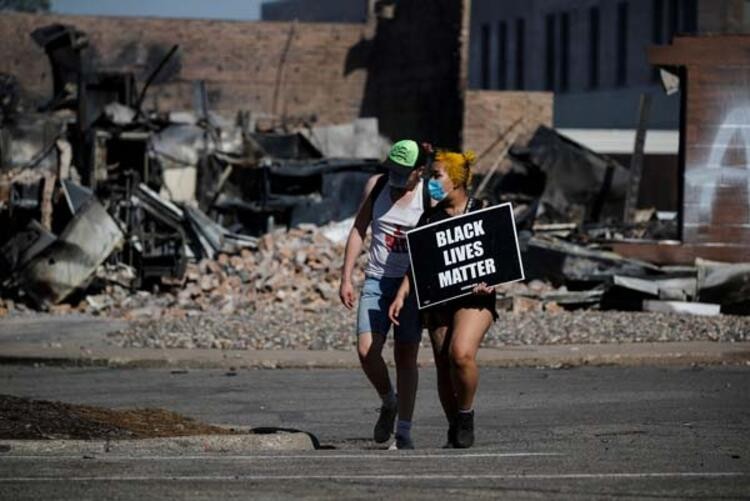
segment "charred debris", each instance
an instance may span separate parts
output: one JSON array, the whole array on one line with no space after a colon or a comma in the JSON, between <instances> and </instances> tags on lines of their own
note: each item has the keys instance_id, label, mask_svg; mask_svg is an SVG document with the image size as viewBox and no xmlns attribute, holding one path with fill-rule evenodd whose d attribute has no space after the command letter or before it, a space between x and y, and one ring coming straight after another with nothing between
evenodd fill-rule
<instances>
[{"instance_id":1,"label":"charred debris","mask_svg":"<svg viewBox=\"0 0 750 501\"><path fill-rule=\"evenodd\" d=\"M48 102L33 112L19 110L18 87L13 75L0 75L0 293L39 309L101 291L101 277L131 289L153 290L183 284L190 263L211 261L229 255L258 251L260 238L277 228L314 227L354 216L365 181L380 169L378 161L388 143L379 137L376 119L363 119L345 126L316 127L312 118L305 123L294 123L242 111L231 121L211 111L204 81L193 83L193 110L158 113L146 109L149 87L179 48L173 47L140 88L133 73L102 71L89 67L81 53L88 45L87 35L70 26L54 25L35 30L31 36L45 50L52 68L53 92ZM510 201L514 203L527 281L500 288L498 302L515 311L589 308L688 312L704 314L749 312L750 264L725 264L699 260L691 265L662 265L626 258L611 251L612 242L640 239L670 241L678 239L678 213L633 209L631 169L541 126L529 141L511 146L508 152L513 167L500 174L486 173L478 195L495 202Z\"/></svg>"},{"instance_id":2,"label":"charred debris","mask_svg":"<svg viewBox=\"0 0 750 501\"><path fill-rule=\"evenodd\" d=\"M137 289L178 282L183 276L188 262L257 247L257 237L277 227L311 223L316 225L352 216L367 177L378 171L379 150L350 158L327 158L309 137L311 133L325 136L326 128L307 127L304 135L266 117L241 112L231 122L210 111L204 82L194 83L194 110L157 114L144 109L149 87L178 49L175 45L139 89L133 73L100 71L88 68L81 54L89 43L85 34L70 26L54 25L35 30L30 36L45 50L52 68L53 96L34 113L18 110L18 86L12 75L0 76L0 271L4 291L29 297L36 307L45 308L86 287L99 267L118 265L132 276L128 283ZM377 137L377 122L363 119L356 129L373 129ZM338 134L353 141L354 126Z\"/></svg>"}]
</instances>

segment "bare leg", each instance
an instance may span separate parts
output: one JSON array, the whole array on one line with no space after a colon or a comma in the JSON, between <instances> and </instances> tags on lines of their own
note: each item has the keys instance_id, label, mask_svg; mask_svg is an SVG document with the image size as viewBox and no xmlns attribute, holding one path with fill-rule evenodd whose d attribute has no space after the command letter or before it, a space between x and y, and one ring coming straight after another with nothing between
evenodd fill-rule
<instances>
[{"instance_id":1,"label":"bare leg","mask_svg":"<svg viewBox=\"0 0 750 501\"><path fill-rule=\"evenodd\" d=\"M449 352L451 332L448 326L439 326L429 330L436 367L438 392L439 398L448 422L451 423L454 419L458 411L458 404L451 376L451 366Z\"/></svg>"},{"instance_id":2,"label":"bare leg","mask_svg":"<svg viewBox=\"0 0 750 501\"><path fill-rule=\"evenodd\" d=\"M419 348L419 343L404 343L396 341L394 345L394 357L396 366L397 378L398 414L400 420L405 421L411 421L413 413L418 384L418 377L417 356Z\"/></svg>"},{"instance_id":3,"label":"bare leg","mask_svg":"<svg viewBox=\"0 0 750 501\"><path fill-rule=\"evenodd\" d=\"M453 381L457 396L457 402L460 410L467 410L472 408L478 385L479 376L476 361L476 356L480 342L491 325L493 318L492 314L487 310L469 309L460 309L454 314L453 333L449 350L451 364L453 369L452 374Z\"/></svg>"},{"instance_id":4,"label":"bare leg","mask_svg":"<svg viewBox=\"0 0 750 501\"><path fill-rule=\"evenodd\" d=\"M363 333L358 336L358 344L357 348L360 361L362 368L369 380L376 390L381 396L389 393L392 389L387 367L382 355L382 350L385 343L385 336L379 334L367 333Z\"/></svg>"}]
</instances>

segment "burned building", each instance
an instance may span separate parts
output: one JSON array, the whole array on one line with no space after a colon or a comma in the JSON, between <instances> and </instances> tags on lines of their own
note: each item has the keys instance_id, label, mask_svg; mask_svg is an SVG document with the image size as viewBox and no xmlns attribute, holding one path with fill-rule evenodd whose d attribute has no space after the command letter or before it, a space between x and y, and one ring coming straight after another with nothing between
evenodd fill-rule
<instances>
[{"instance_id":1,"label":"burned building","mask_svg":"<svg viewBox=\"0 0 750 501\"><path fill-rule=\"evenodd\" d=\"M251 110L255 116L279 118L300 126L314 122L319 125L347 123L359 117L376 117L382 134L390 138L414 137L449 147L461 147L463 138L475 137L464 128L465 116L476 116L471 107L487 108L495 103L466 99L469 14L463 2L442 1L432 2L403 1L379 18L376 11L365 23L240 22L198 20L69 16L4 13L0 20L2 39L15 41L0 48L0 73L16 76L22 104L29 110L49 99L54 78L41 48L28 36L33 30L54 24L68 25L87 34L90 49L81 62L87 68L95 67L104 72L132 72L141 85L176 43L181 48L152 84L144 105L160 111L191 110L196 104L195 82L205 82L208 105L212 111L232 116L239 110ZM528 120L551 126L551 96L537 115ZM518 112L511 107L501 110L504 120ZM482 144L470 143L470 148L481 149ZM487 125L492 128L496 116Z\"/></svg>"},{"instance_id":2,"label":"burned building","mask_svg":"<svg viewBox=\"0 0 750 501\"><path fill-rule=\"evenodd\" d=\"M133 282L142 288L161 276L181 277L187 258L213 257L217 252L254 244L254 240L238 233L258 235L277 225L320 224L346 218L355 211L365 179L377 171L384 144L372 138L410 136L447 146L460 145L463 113L462 31L465 15L462 3L438 2L426 9L413 2L402 2L397 13L357 24L251 23L163 19L102 18L4 13L0 20L0 35L13 43L0 47L0 71L3 75L2 169L10 175L3 178L3 244L14 265L6 268L8 284L19 284L40 305L57 302L89 279L106 256L139 270ZM97 227L108 228L103 244L87 251L84 244ZM56 289L44 287L62 274L72 278ZM409 43L410 37L432 40L429 45ZM85 201L72 204L70 193L75 193ZM348 158L331 158L338 153L355 153Z\"/></svg>"},{"instance_id":3,"label":"burned building","mask_svg":"<svg viewBox=\"0 0 750 501\"><path fill-rule=\"evenodd\" d=\"M678 76L682 102L680 118L680 175L677 181L680 195L679 220L679 242L630 243L618 245L614 248L623 254L659 262L691 263L696 257L720 261L750 262L750 171L749 166L750 138L747 127L750 122L747 81L750 70L747 52L750 47L750 35L717 35L697 37L676 37L672 45L652 48L649 53L651 63L667 69Z\"/></svg>"}]
</instances>

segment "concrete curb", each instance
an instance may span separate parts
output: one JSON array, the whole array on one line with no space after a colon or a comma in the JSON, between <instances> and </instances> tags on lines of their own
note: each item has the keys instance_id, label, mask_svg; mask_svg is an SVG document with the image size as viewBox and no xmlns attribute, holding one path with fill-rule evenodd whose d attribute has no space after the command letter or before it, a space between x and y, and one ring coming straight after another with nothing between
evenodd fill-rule
<instances>
[{"instance_id":1,"label":"concrete curb","mask_svg":"<svg viewBox=\"0 0 750 501\"><path fill-rule=\"evenodd\" d=\"M54 348L30 343L1 343L0 348L0 364L36 364L70 366L94 366L127 368L238 369L251 368L342 369L359 368L359 363L353 351L265 350L162 349L102 347L83 349L74 346ZM635 366L666 366L700 364L750 364L750 342L730 343L696 341L692 342L638 343L586 345L511 346L500 348L484 348L479 350L478 361L481 366L494 367L520 367ZM435 365L431 350L423 348L420 352L419 363L424 367ZM391 350L386 350L385 355L389 365L393 363Z\"/></svg>"},{"instance_id":2,"label":"concrete curb","mask_svg":"<svg viewBox=\"0 0 750 501\"><path fill-rule=\"evenodd\" d=\"M131 440L0 440L0 457L23 456L63 456L104 457L108 455L129 456L183 456L203 454L229 454L238 455L261 452L308 451L315 449L312 439L308 434L301 432L293 433L280 432L267 434L229 435L210 435Z\"/></svg>"}]
</instances>

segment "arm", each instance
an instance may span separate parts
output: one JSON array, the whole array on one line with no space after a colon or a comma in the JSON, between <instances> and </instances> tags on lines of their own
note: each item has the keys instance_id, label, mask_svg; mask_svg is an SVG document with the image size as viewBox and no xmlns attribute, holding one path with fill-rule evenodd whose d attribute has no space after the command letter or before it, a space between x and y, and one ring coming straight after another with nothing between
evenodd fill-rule
<instances>
[{"instance_id":1,"label":"arm","mask_svg":"<svg viewBox=\"0 0 750 501\"><path fill-rule=\"evenodd\" d=\"M388 313L389 318L394 325L399 325L398 317L406 299L411 291L412 276L411 269L408 269L395 296L389 308ZM417 223L417 228L427 223L427 219L426 218L427 212L424 212Z\"/></svg>"},{"instance_id":2,"label":"arm","mask_svg":"<svg viewBox=\"0 0 750 501\"><path fill-rule=\"evenodd\" d=\"M348 309L352 309L354 305L354 290L352 282L352 275L356 261L361 252L368 227L372 219L373 195L373 190L380 176L378 175L369 179L365 187L363 198L354 221L353 226L349 234L346 245L339 292L341 301Z\"/></svg>"},{"instance_id":3,"label":"arm","mask_svg":"<svg viewBox=\"0 0 750 501\"><path fill-rule=\"evenodd\" d=\"M400 286L389 308L388 313L389 318L395 325L399 325L398 317L406 299L410 293L411 283L410 271L408 271L404 277Z\"/></svg>"}]
</instances>

